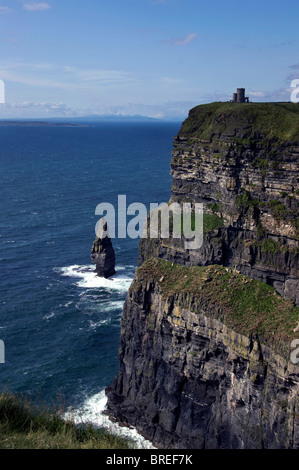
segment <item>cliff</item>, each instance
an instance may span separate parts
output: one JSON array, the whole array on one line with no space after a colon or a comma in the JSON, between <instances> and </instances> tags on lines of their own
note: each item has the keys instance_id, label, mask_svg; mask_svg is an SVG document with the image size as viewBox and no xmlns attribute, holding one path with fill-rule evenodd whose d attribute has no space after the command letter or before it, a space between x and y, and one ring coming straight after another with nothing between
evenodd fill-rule
<instances>
[{"instance_id":1,"label":"cliff","mask_svg":"<svg viewBox=\"0 0 299 470\"><path fill-rule=\"evenodd\" d=\"M299 221L298 212L299 190L298 182L299 136L299 106L291 103L281 104L275 103L257 104L214 103L193 108L174 140L173 158L171 162L172 184L171 201L186 202L202 202L204 206L204 244L200 250L183 250L184 239L142 239L140 245L140 265L148 257L154 255L183 265L198 265L219 264L236 268L244 274L272 285L282 296L290 298L299 305Z\"/></svg>"},{"instance_id":2,"label":"cliff","mask_svg":"<svg viewBox=\"0 0 299 470\"><path fill-rule=\"evenodd\" d=\"M127 297L123 313L120 347L120 369L112 385L108 389L108 413L120 422L136 426L139 431L158 446L169 448L284 448L299 447L298 367L289 362L289 346L298 322L299 308L275 294L274 289L260 282L245 278L233 270L217 266L201 267L181 267L166 261L151 259L138 269ZM235 294L231 300L231 290Z\"/></svg>"},{"instance_id":3,"label":"cliff","mask_svg":"<svg viewBox=\"0 0 299 470\"><path fill-rule=\"evenodd\" d=\"M204 206L204 242L199 250L185 250L183 238L141 238L139 264L124 306L119 352L120 366L117 376L107 390L109 415L121 422L135 426L157 446L179 448L299 448L298 396L299 386L298 366L290 361L292 339L299 339L299 291L298 202L299 106L289 103L245 104L214 103L193 108L175 138L171 164L172 182L171 202L201 202Z\"/></svg>"}]
</instances>

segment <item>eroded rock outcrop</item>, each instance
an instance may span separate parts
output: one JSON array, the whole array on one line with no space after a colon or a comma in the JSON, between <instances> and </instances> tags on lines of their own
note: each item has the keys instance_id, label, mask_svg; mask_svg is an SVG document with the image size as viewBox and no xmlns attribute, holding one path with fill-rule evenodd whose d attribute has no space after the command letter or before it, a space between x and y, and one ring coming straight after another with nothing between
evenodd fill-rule
<instances>
[{"instance_id":1,"label":"eroded rock outcrop","mask_svg":"<svg viewBox=\"0 0 299 470\"><path fill-rule=\"evenodd\" d=\"M97 235L91 249L91 261L97 265L95 270L100 277L109 278L115 274L115 254L108 231L107 222L102 218L99 222L97 226L96 235Z\"/></svg>"}]
</instances>

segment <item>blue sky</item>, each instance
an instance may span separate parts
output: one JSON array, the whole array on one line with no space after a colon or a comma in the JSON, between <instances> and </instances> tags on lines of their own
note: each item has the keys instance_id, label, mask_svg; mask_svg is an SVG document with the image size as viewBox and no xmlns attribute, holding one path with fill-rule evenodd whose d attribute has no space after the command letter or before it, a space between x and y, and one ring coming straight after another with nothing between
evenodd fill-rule
<instances>
[{"instance_id":1,"label":"blue sky","mask_svg":"<svg viewBox=\"0 0 299 470\"><path fill-rule=\"evenodd\" d=\"M246 2L231 0L200 1L194 0L0 0L0 78L5 82L6 104L0 104L0 117L30 117L77 116L95 114L137 114L166 118L184 118L193 105L219 100L229 100L236 87L245 87L252 101L288 101L290 97L290 84L292 79L299 78L299 1L263 0Z\"/></svg>"}]
</instances>

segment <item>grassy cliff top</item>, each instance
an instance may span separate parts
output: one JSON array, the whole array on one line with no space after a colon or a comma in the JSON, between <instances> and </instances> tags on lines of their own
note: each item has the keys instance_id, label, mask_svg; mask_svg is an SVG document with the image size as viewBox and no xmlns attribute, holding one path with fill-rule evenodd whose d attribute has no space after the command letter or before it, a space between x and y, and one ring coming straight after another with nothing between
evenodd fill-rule
<instances>
[{"instance_id":1,"label":"grassy cliff top","mask_svg":"<svg viewBox=\"0 0 299 470\"><path fill-rule=\"evenodd\" d=\"M216 102L208 104L200 105L190 110L188 118L184 121L180 130L178 136L183 137L196 137L209 140L215 135L224 135L255 139L264 138L295 143L299 143L299 104L291 103L243 103L221 102Z\"/></svg>"},{"instance_id":2,"label":"grassy cliff top","mask_svg":"<svg viewBox=\"0 0 299 470\"><path fill-rule=\"evenodd\" d=\"M161 259L151 258L144 263L138 270L138 277L132 285L130 289L136 289L142 280L149 281L153 280L160 285L162 296L166 298L180 294L185 294L192 307L188 307L193 311L196 304L206 306L208 316L215 305L220 308L221 314L217 313L217 318L238 333L245 335L258 335L263 343L269 346L274 350L284 355L288 359L291 351L290 344L293 339L299 338L299 331L295 332L299 322L299 307L295 307L292 301L283 298L276 292L274 288L264 283L245 276L233 269L217 265L184 267Z\"/></svg>"}]
</instances>

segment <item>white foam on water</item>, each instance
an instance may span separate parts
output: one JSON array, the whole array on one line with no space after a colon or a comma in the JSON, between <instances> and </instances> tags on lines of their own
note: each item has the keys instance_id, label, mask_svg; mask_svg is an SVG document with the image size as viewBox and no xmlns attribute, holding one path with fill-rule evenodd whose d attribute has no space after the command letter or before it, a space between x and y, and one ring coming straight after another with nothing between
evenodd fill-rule
<instances>
[{"instance_id":1,"label":"white foam on water","mask_svg":"<svg viewBox=\"0 0 299 470\"><path fill-rule=\"evenodd\" d=\"M97 321L99 322L95 322L91 320L89 321L90 329L94 330L103 325L108 324L111 322L111 318L106 318L108 319Z\"/></svg>"},{"instance_id":2,"label":"white foam on water","mask_svg":"<svg viewBox=\"0 0 299 470\"><path fill-rule=\"evenodd\" d=\"M115 301L107 302L105 306L105 304L102 304L100 308L102 312L107 312L118 309L121 310L122 310L124 303L124 301L122 300L120 301Z\"/></svg>"},{"instance_id":3,"label":"white foam on water","mask_svg":"<svg viewBox=\"0 0 299 470\"><path fill-rule=\"evenodd\" d=\"M142 449L155 448L152 444L140 435L135 428L121 426L117 423L113 423L104 412L106 410L107 398L104 390L99 393L89 398L77 409L72 409L65 414L65 419L71 419L77 424L85 423L94 425L96 427L104 428L114 434L130 439L134 443L134 447ZM126 293L131 285L134 273L134 266L116 266L116 274L111 278L107 279L99 277L94 271L94 265L82 266L78 265L69 266L55 269L59 274L76 279L76 286L83 288L101 288L119 293ZM121 316L124 300L119 300L109 301L105 300L99 304L99 311L106 313L119 309ZM91 320L89 323L91 329L95 329L109 322L113 319L109 315L107 318L96 321ZM79 293L80 297L85 293Z\"/></svg>"},{"instance_id":4,"label":"white foam on water","mask_svg":"<svg viewBox=\"0 0 299 470\"><path fill-rule=\"evenodd\" d=\"M119 321L121 317L124 301L115 301L113 302L104 302L99 304L96 308L97 313L101 313L105 315L105 319L95 321L93 320L89 320L90 329L94 330L101 326L109 324L117 320ZM81 309L80 304L75 308ZM92 312L88 312L87 315L92 314ZM113 313L113 315L110 314L111 310ZM115 314L118 309L118 312L115 316Z\"/></svg>"},{"instance_id":5,"label":"white foam on water","mask_svg":"<svg viewBox=\"0 0 299 470\"><path fill-rule=\"evenodd\" d=\"M110 432L116 435L127 438L133 441L135 446L140 449L155 449L152 443L139 434L135 428L131 427L125 427L111 421L108 416L102 413L106 410L107 398L103 389L100 393L94 395L86 400L81 407L76 410L71 410L64 414L64 418L73 420L77 424L91 424L96 427L104 428Z\"/></svg>"},{"instance_id":6,"label":"white foam on water","mask_svg":"<svg viewBox=\"0 0 299 470\"><path fill-rule=\"evenodd\" d=\"M48 320L56 315L55 314L54 312L50 312L50 313L44 316L43 318L44 320Z\"/></svg>"},{"instance_id":7,"label":"white foam on water","mask_svg":"<svg viewBox=\"0 0 299 470\"><path fill-rule=\"evenodd\" d=\"M84 288L102 288L110 290L114 290L120 292L127 292L129 288L133 278L126 275L117 272L113 277L107 279L99 276L94 272L94 266L92 265L82 266L78 265L68 266L69 267L58 268L58 272L59 272L64 276L77 278L81 279L75 284L78 286Z\"/></svg>"},{"instance_id":8,"label":"white foam on water","mask_svg":"<svg viewBox=\"0 0 299 470\"><path fill-rule=\"evenodd\" d=\"M136 267L133 265L125 265L127 266L116 265L115 268L116 271L120 271L127 270L134 271Z\"/></svg>"}]
</instances>

